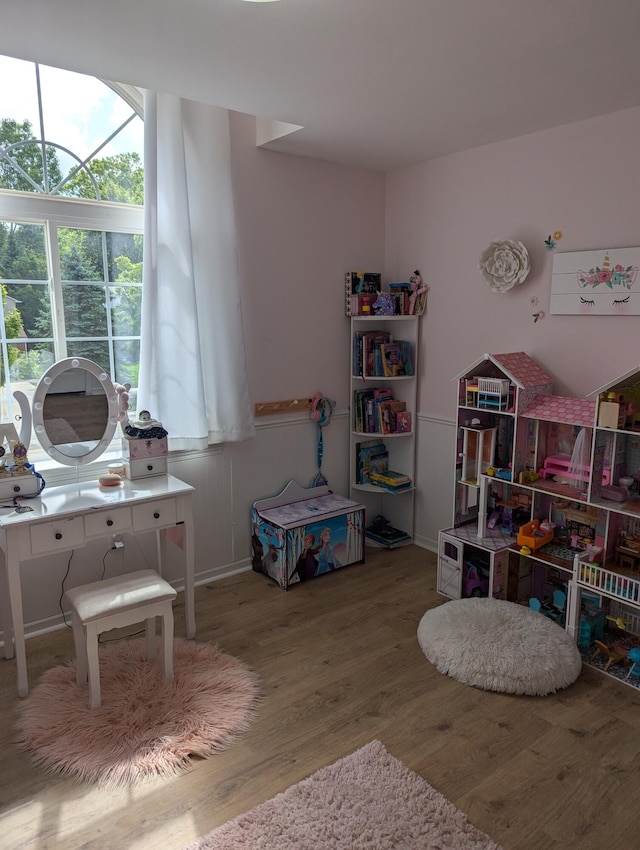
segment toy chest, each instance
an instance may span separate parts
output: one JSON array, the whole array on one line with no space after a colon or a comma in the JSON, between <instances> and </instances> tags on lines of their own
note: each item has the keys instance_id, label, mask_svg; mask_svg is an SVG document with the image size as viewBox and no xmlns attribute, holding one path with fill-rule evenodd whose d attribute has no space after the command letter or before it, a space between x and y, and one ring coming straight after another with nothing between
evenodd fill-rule
<instances>
[{"instance_id":1,"label":"toy chest","mask_svg":"<svg viewBox=\"0 0 640 850\"><path fill-rule=\"evenodd\" d=\"M327 486L303 489L296 481L290 481L279 495L254 502L251 511L252 566L254 570L270 576L285 590L292 585L364 560L364 543L365 509L363 505L330 491Z\"/></svg>"}]
</instances>

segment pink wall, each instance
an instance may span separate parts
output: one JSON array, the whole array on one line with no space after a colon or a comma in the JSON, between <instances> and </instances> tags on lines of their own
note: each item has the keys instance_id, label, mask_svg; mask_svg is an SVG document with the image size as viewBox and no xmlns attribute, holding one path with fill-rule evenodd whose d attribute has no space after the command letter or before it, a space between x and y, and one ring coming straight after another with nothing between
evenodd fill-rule
<instances>
[{"instance_id":1,"label":"pink wall","mask_svg":"<svg viewBox=\"0 0 640 850\"><path fill-rule=\"evenodd\" d=\"M549 316L552 258L543 242L554 229L564 233L555 252L640 246L640 155L640 107L445 157L388 173L385 272L386 280L404 278L419 267L430 286L427 314L422 321L421 364L419 409L422 414L452 418L455 404L454 377L484 353L525 350L556 378L555 393L583 396L640 364L640 316ZM476 269L480 253L493 239L520 239L529 249L533 268L525 283L508 293L494 294ZM532 313L545 310L546 318L534 324Z\"/></svg>"},{"instance_id":2,"label":"pink wall","mask_svg":"<svg viewBox=\"0 0 640 850\"><path fill-rule=\"evenodd\" d=\"M337 401L340 410L349 405L349 322L344 313L344 272L354 270L382 271L384 250L385 175L378 173L255 148L255 118L235 113L232 117L232 144L239 260L250 396L253 402L303 397L318 390Z\"/></svg>"}]
</instances>

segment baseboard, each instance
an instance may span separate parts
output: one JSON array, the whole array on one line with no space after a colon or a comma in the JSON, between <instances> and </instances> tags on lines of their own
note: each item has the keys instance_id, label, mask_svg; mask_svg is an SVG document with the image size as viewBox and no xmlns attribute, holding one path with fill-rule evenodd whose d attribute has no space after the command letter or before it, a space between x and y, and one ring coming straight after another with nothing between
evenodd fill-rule
<instances>
[{"instance_id":1,"label":"baseboard","mask_svg":"<svg viewBox=\"0 0 640 850\"><path fill-rule=\"evenodd\" d=\"M438 543L430 538L426 537L422 535L415 535L412 542L416 545L420 547L428 550L436 554L438 550Z\"/></svg>"},{"instance_id":2,"label":"baseboard","mask_svg":"<svg viewBox=\"0 0 640 850\"><path fill-rule=\"evenodd\" d=\"M251 560L247 558L237 563L219 566L206 571L200 572L195 575L194 585L199 586L251 570ZM25 639L47 634L68 627L69 618L65 624L64 616L60 613L53 617L25 624ZM184 590L184 582L180 579L169 582L180 592ZM0 647L4 647L4 635L0 645Z\"/></svg>"}]
</instances>

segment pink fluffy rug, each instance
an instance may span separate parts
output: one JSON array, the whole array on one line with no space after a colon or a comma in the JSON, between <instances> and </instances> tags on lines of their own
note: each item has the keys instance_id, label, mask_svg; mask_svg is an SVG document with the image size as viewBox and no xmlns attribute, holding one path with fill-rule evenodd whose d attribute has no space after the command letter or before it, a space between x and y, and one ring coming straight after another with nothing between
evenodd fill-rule
<instances>
[{"instance_id":1,"label":"pink fluffy rug","mask_svg":"<svg viewBox=\"0 0 640 850\"><path fill-rule=\"evenodd\" d=\"M390 755L381 742L375 740L354 753L319 771L259 806L227 823L191 844L183 850L344 850L439 850L502 850L493 840L470 824L464 814L420 777Z\"/></svg>"},{"instance_id":2,"label":"pink fluffy rug","mask_svg":"<svg viewBox=\"0 0 640 850\"><path fill-rule=\"evenodd\" d=\"M229 746L237 735L248 728L253 718L259 693L258 677L244 663L210 645L179 639L174 640L174 681L166 682L158 666L144 658L144 639L125 641L100 647L100 663L102 706L94 710L88 708L88 688L75 683L75 662L49 669L18 709L18 742L30 752L35 762L54 772L111 787L133 783L150 776L172 776L188 770L191 756L208 757Z\"/></svg>"}]
</instances>

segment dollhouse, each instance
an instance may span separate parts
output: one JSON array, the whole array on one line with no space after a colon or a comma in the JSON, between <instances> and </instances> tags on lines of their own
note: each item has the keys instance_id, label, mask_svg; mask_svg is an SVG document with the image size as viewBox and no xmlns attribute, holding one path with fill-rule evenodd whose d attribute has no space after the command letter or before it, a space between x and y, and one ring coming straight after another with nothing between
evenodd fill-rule
<instances>
[{"instance_id":1,"label":"dollhouse","mask_svg":"<svg viewBox=\"0 0 640 850\"><path fill-rule=\"evenodd\" d=\"M553 378L526 353L485 354L455 378L458 390L453 526L438 533L438 592L452 599L473 595L494 596L534 607L564 625L576 639L586 658L593 651L604 652L594 641L616 643L617 663L625 664L629 648L640 642L640 425L635 416L640 400L640 366L583 399L553 395Z\"/></svg>"}]
</instances>

